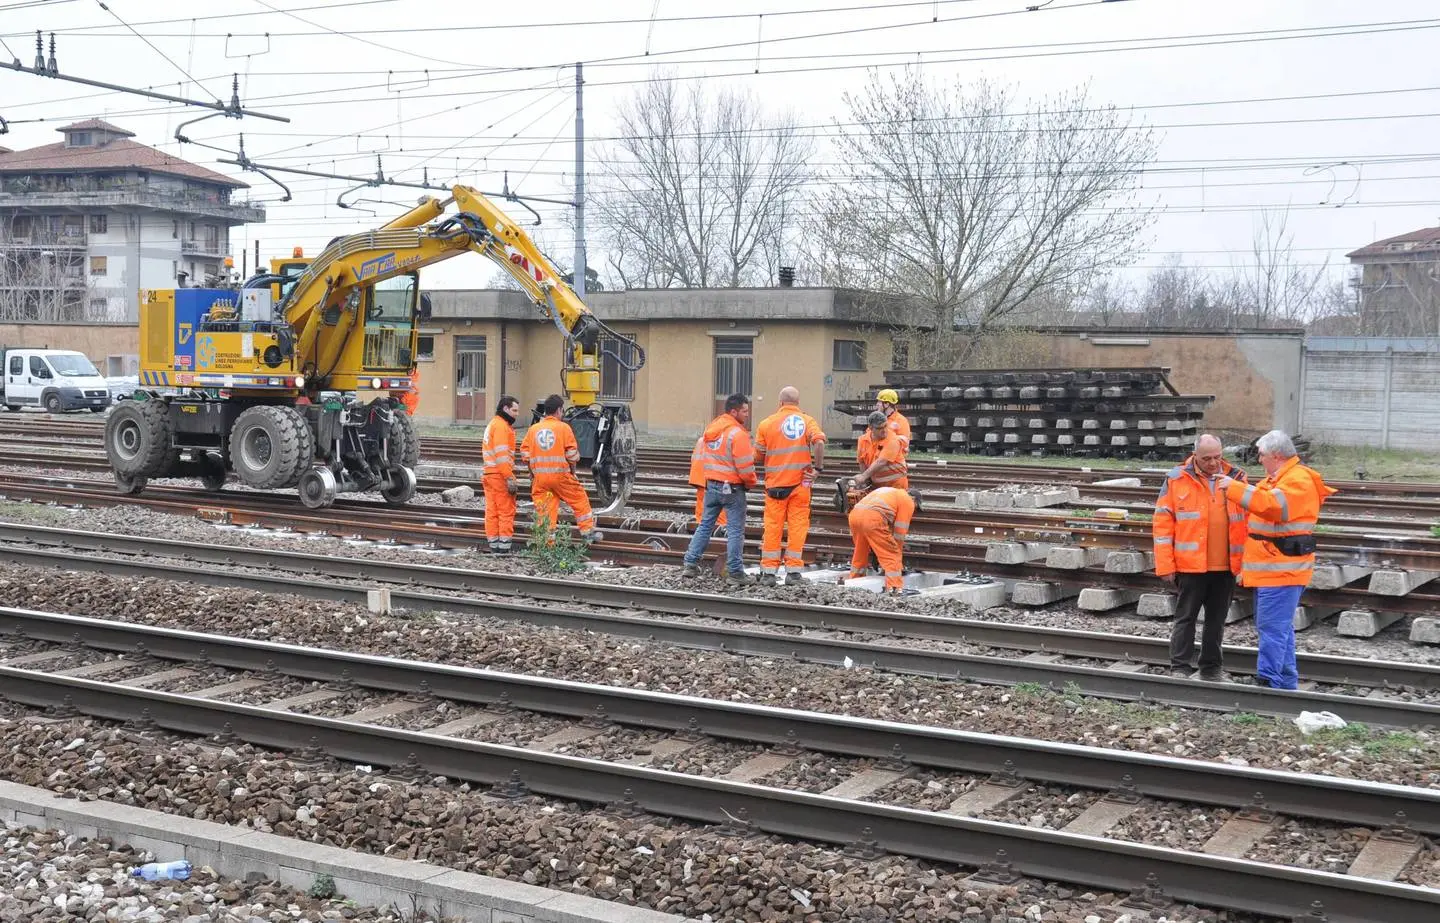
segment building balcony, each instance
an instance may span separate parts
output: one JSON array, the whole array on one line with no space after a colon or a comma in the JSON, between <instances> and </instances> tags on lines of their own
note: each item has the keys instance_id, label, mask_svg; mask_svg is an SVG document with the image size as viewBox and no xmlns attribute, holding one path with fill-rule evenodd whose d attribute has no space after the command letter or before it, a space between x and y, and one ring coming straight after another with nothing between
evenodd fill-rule
<instances>
[{"instance_id":1,"label":"building balcony","mask_svg":"<svg viewBox=\"0 0 1440 923\"><path fill-rule=\"evenodd\" d=\"M103 189L0 191L0 210L57 208L92 210L114 208L138 208L180 213L192 216L225 220L232 223L264 223L266 210L258 203L223 201L220 195L193 191L170 191L144 185L125 185Z\"/></svg>"},{"instance_id":2,"label":"building balcony","mask_svg":"<svg viewBox=\"0 0 1440 923\"><path fill-rule=\"evenodd\" d=\"M218 240L189 238L181 240L181 251L183 255L193 255L213 257L219 257L229 255L228 248L226 244Z\"/></svg>"},{"instance_id":3,"label":"building balcony","mask_svg":"<svg viewBox=\"0 0 1440 923\"><path fill-rule=\"evenodd\" d=\"M84 250L87 246L86 234L69 234L46 231L38 231L24 234L0 232L0 246L8 250L45 249L69 249Z\"/></svg>"}]
</instances>

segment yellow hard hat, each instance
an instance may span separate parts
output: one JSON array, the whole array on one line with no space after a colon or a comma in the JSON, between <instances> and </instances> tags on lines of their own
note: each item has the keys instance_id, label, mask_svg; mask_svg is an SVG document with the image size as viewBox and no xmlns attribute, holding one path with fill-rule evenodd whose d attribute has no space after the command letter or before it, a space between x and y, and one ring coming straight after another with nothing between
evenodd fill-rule
<instances>
[{"instance_id":1,"label":"yellow hard hat","mask_svg":"<svg viewBox=\"0 0 1440 923\"><path fill-rule=\"evenodd\" d=\"M883 389L877 393L877 400L881 402L893 404L898 404L898 396L896 391L892 389Z\"/></svg>"}]
</instances>

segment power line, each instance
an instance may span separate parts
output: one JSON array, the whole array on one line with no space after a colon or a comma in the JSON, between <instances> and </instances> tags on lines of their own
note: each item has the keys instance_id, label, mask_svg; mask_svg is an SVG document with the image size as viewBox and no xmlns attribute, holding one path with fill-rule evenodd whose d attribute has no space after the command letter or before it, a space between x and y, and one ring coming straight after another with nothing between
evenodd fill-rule
<instances>
[{"instance_id":1,"label":"power line","mask_svg":"<svg viewBox=\"0 0 1440 923\"><path fill-rule=\"evenodd\" d=\"M279 9L264 0L254 0L260 5L275 13L289 17L322 31L309 35L326 34L348 38L369 46L423 60L462 67L471 66L467 63L433 57L382 44L362 37L361 30L353 30L346 32L336 30L304 18L291 11ZM281 33L268 33L266 37L274 36L279 37ZM232 36L227 34L227 39Z\"/></svg>"},{"instance_id":2,"label":"power line","mask_svg":"<svg viewBox=\"0 0 1440 923\"><path fill-rule=\"evenodd\" d=\"M198 83L187 71L162 51L148 38L129 25L102 0L97 0L97 5L110 15L136 37L140 39L156 53L184 76L194 85L203 92L210 94L223 107L225 102Z\"/></svg>"}]
</instances>

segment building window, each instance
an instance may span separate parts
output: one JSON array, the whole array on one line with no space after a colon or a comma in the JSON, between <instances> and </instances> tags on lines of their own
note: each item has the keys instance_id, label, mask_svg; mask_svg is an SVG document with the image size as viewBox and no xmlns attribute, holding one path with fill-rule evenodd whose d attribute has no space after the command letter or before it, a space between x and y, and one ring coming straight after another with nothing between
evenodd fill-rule
<instances>
[{"instance_id":1,"label":"building window","mask_svg":"<svg viewBox=\"0 0 1440 923\"><path fill-rule=\"evenodd\" d=\"M70 147L80 147L89 146L92 142L92 137L90 132L72 132L68 135Z\"/></svg>"},{"instance_id":2,"label":"building window","mask_svg":"<svg viewBox=\"0 0 1440 923\"><path fill-rule=\"evenodd\" d=\"M417 360L428 361L434 361L434 355L435 337L432 335L422 335L417 337Z\"/></svg>"},{"instance_id":3,"label":"building window","mask_svg":"<svg viewBox=\"0 0 1440 923\"><path fill-rule=\"evenodd\" d=\"M90 301L90 309L92 316L97 317L105 316L108 312L108 300L104 298L92 298Z\"/></svg>"},{"instance_id":4,"label":"building window","mask_svg":"<svg viewBox=\"0 0 1440 923\"><path fill-rule=\"evenodd\" d=\"M103 256L92 256L90 259L90 275L95 276L105 276L107 273L107 257Z\"/></svg>"},{"instance_id":5,"label":"building window","mask_svg":"<svg viewBox=\"0 0 1440 923\"><path fill-rule=\"evenodd\" d=\"M464 336L456 338L456 385L457 393L484 391L486 387L486 336Z\"/></svg>"},{"instance_id":6,"label":"building window","mask_svg":"<svg viewBox=\"0 0 1440 923\"><path fill-rule=\"evenodd\" d=\"M723 408L724 399L735 392L750 396L753 386L753 339L748 337L714 337L715 363L715 398Z\"/></svg>"},{"instance_id":7,"label":"building window","mask_svg":"<svg viewBox=\"0 0 1440 923\"><path fill-rule=\"evenodd\" d=\"M635 333L624 333L619 337L604 337L600 338L601 356L601 400L633 401L635 392L635 367L639 362L638 348L634 343Z\"/></svg>"},{"instance_id":8,"label":"building window","mask_svg":"<svg viewBox=\"0 0 1440 923\"><path fill-rule=\"evenodd\" d=\"M838 340L833 341L833 355L832 368L836 371L865 371L866 367L866 345L864 341L852 340Z\"/></svg>"},{"instance_id":9,"label":"building window","mask_svg":"<svg viewBox=\"0 0 1440 923\"><path fill-rule=\"evenodd\" d=\"M179 223L178 220L172 220L172 238L178 238Z\"/></svg>"},{"instance_id":10,"label":"building window","mask_svg":"<svg viewBox=\"0 0 1440 923\"><path fill-rule=\"evenodd\" d=\"M105 234L108 230L108 216L105 214L94 214L90 216L90 232L93 234Z\"/></svg>"}]
</instances>

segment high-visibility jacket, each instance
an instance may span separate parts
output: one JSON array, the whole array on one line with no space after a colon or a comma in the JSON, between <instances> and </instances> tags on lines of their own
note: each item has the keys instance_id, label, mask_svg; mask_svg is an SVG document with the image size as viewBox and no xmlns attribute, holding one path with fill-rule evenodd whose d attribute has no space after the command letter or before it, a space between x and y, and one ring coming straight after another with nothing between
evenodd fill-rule
<instances>
[{"instance_id":1,"label":"high-visibility jacket","mask_svg":"<svg viewBox=\"0 0 1440 923\"><path fill-rule=\"evenodd\" d=\"M497 414L487 424L482 441L482 463L485 476L508 479L514 477L514 464L515 434L511 423L505 418Z\"/></svg>"},{"instance_id":2,"label":"high-visibility jacket","mask_svg":"<svg viewBox=\"0 0 1440 923\"><path fill-rule=\"evenodd\" d=\"M717 481L754 487L758 480L755 469L753 446L748 432L730 413L725 413L712 420L705 430L692 457L692 465L698 459L703 479Z\"/></svg>"},{"instance_id":3,"label":"high-visibility jacket","mask_svg":"<svg viewBox=\"0 0 1440 923\"><path fill-rule=\"evenodd\" d=\"M880 487L869 493L856 504L855 511L864 510L878 512L897 539L903 538L907 535L915 510L915 503L906 490L890 487Z\"/></svg>"},{"instance_id":4,"label":"high-visibility jacket","mask_svg":"<svg viewBox=\"0 0 1440 923\"><path fill-rule=\"evenodd\" d=\"M1176 573L1206 573L1209 569L1209 516L1217 512L1208 477L1196 469L1193 455L1182 464L1169 470L1156 502L1152 523L1156 575L1163 577ZM1246 537L1246 513L1227 498L1223 505L1227 519L1227 559L1232 573L1239 574ZM1245 471L1222 461L1219 476L1227 476L1242 482L1246 480Z\"/></svg>"},{"instance_id":5,"label":"high-visibility jacket","mask_svg":"<svg viewBox=\"0 0 1440 923\"><path fill-rule=\"evenodd\" d=\"M911 442L911 427L907 418L896 409L888 414L886 428L898 438L902 455L908 455Z\"/></svg>"},{"instance_id":6,"label":"high-visibility jacket","mask_svg":"<svg viewBox=\"0 0 1440 923\"><path fill-rule=\"evenodd\" d=\"M826 441L824 433L817 421L794 405L786 405L762 421L758 427L754 447L764 466L764 481L767 488L796 486L813 482L813 447Z\"/></svg>"},{"instance_id":7,"label":"high-visibility jacket","mask_svg":"<svg viewBox=\"0 0 1440 923\"><path fill-rule=\"evenodd\" d=\"M878 457L884 460L884 464L872 474L871 481L878 486L908 487L908 468L900 441L890 430L879 443L875 442L871 433L868 429L857 442L857 461L862 472L868 469Z\"/></svg>"},{"instance_id":8,"label":"high-visibility jacket","mask_svg":"<svg viewBox=\"0 0 1440 923\"><path fill-rule=\"evenodd\" d=\"M1273 477L1268 477L1253 486L1234 481L1227 489L1227 497L1249 512L1241 572L1241 583L1248 587L1306 585L1312 576L1315 554L1285 555L1268 539L1313 535L1323 501L1337 490L1326 485L1317 472L1291 458L1284 462Z\"/></svg>"},{"instance_id":9,"label":"high-visibility jacket","mask_svg":"<svg viewBox=\"0 0 1440 923\"><path fill-rule=\"evenodd\" d=\"M521 446L521 455L535 476L561 474L570 472L573 464L578 464L579 458L578 445L572 429L568 424L554 417L546 417L530 427Z\"/></svg>"}]
</instances>

